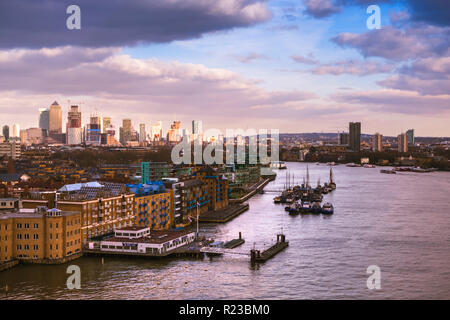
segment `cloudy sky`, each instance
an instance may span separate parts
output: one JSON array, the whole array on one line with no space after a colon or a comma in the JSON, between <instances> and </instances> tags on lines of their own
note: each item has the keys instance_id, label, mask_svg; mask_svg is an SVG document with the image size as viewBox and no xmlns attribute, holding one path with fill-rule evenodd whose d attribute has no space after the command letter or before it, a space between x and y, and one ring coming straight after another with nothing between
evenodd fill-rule
<instances>
[{"instance_id":1,"label":"cloudy sky","mask_svg":"<svg viewBox=\"0 0 450 320\"><path fill-rule=\"evenodd\" d=\"M65 118L70 104L81 104L84 124L92 112L113 117L113 122L119 127L122 118L131 118L136 129L142 123L149 125L162 119L165 130L174 119L182 120L182 127L190 128L191 119L202 119L205 128L257 128L278 129L282 132L334 132L346 130L349 121L361 121L363 133L381 132L386 135L394 135L414 127L418 136L450 136L450 24L448 0L399 0L299 0L295 1L235 0L41 0L6 0L0 3L0 125L18 123L24 128L37 126L38 108L49 106L55 99L62 106ZM67 30L66 25L66 7L76 3L81 9L81 30ZM381 29L368 30L366 8L371 4L378 4L381 9Z\"/></svg>"}]
</instances>

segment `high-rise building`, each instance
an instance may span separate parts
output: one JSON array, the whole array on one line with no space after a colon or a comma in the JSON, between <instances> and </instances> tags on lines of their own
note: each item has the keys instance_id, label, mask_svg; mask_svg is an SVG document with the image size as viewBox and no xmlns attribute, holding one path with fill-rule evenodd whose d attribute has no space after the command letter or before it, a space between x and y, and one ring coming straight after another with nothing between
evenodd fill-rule
<instances>
[{"instance_id":1,"label":"high-rise building","mask_svg":"<svg viewBox=\"0 0 450 320\"><path fill-rule=\"evenodd\" d=\"M120 142L122 145L126 145L127 141L131 141L132 133L132 124L131 119L123 119L122 123L122 127L120 129Z\"/></svg>"},{"instance_id":2,"label":"high-rise building","mask_svg":"<svg viewBox=\"0 0 450 320\"><path fill-rule=\"evenodd\" d=\"M415 144L414 129L410 129L406 131L406 134L408 145L413 145Z\"/></svg>"},{"instance_id":3,"label":"high-rise building","mask_svg":"<svg viewBox=\"0 0 450 320\"><path fill-rule=\"evenodd\" d=\"M10 136L10 132L9 127L8 125L4 125L2 129L2 132L6 142L7 141L8 141Z\"/></svg>"},{"instance_id":4,"label":"high-rise building","mask_svg":"<svg viewBox=\"0 0 450 320\"><path fill-rule=\"evenodd\" d=\"M104 145L111 146L118 146L121 144L116 140L115 135L116 130L112 124L108 124L110 125L105 129L105 133L102 133L102 142L100 142Z\"/></svg>"},{"instance_id":5,"label":"high-rise building","mask_svg":"<svg viewBox=\"0 0 450 320\"><path fill-rule=\"evenodd\" d=\"M151 140L154 141L160 141L162 137L162 122L160 121L158 121L157 124L151 126Z\"/></svg>"},{"instance_id":6,"label":"high-rise building","mask_svg":"<svg viewBox=\"0 0 450 320\"><path fill-rule=\"evenodd\" d=\"M108 133L106 132L108 128L112 125L112 121L111 117L103 117L102 128L102 133Z\"/></svg>"},{"instance_id":7,"label":"high-rise building","mask_svg":"<svg viewBox=\"0 0 450 320\"><path fill-rule=\"evenodd\" d=\"M49 134L61 134L62 132L62 110L58 103L56 101L50 106L49 113L49 127L48 125Z\"/></svg>"},{"instance_id":8,"label":"high-rise building","mask_svg":"<svg viewBox=\"0 0 450 320\"><path fill-rule=\"evenodd\" d=\"M202 121L200 120L193 120L192 123L192 140L197 140L201 142L203 141L203 130Z\"/></svg>"},{"instance_id":9,"label":"high-rise building","mask_svg":"<svg viewBox=\"0 0 450 320\"><path fill-rule=\"evenodd\" d=\"M382 135L378 133L375 133L372 138L372 149L373 151L378 152L382 151Z\"/></svg>"},{"instance_id":10,"label":"high-rise building","mask_svg":"<svg viewBox=\"0 0 450 320\"><path fill-rule=\"evenodd\" d=\"M91 115L89 124L86 125L86 129L85 140L86 144L93 145L100 145L101 143L101 121L99 116L97 115Z\"/></svg>"},{"instance_id":11,"label":"high-rise building","mask_svg":"<svg viewBox=\"0 0 450 320\"><path fill-rule=\"evenodd\" d=\"M82 143L82 131L81 122L82 120L81 115L81 111L80 111L78 106L74 105L75 106L71 106L71 108L68 113L68 118L66 128L66 143L70 145L77 145Z\"/></svg>"},{"instance_id":12,"label":"high-rise building","mask_svg":"<svg viewBox=\"0 0 450 320\"><path fill-rule=\"evenodd\" d=\"M349 145L349 134L347 133L341 132L343 133L339 133L339 144L342 145Z\"/></svg>"},{"instance_id":13,"label":"high-rise building","mask_svg":"<svg viewBox=\"0 0 450 320\"><path fill-rule=\"evenodd\" d=\"M181 140L182 136L181 126L181 122L176 120L175 120L171 126L169 131L167 135L167 138L169 142L176 142Z\"/></svg>"},{"instance_id":14,"label":"high-rise building","mask_svg":"<svg viewBox=\"0 0 450 320\"><path fill-rule=\"evenodd\" d=\"M200 120L193 120L192 123L192 133L195 134L199 134L203 133L202 121Z\"/></svg>"},{"instance_id":15,"label":"high-rise building","mask_svg":"<svg viewBox=\"0 0 450 320\"><path fill-rule=\"evenodd\" d=\"M145 125L146 124L142 123L138 126L140 127L139 136L139 142L143 142L147 140L146 137L146 132Z\"/></svg>"},{"instance_id":16,"label":"high-rise building","mask_svg":"<svg viewBox=\"0 0 450 320\"><path fill-rule=\"evenodd\" d=\"M19 137L20 139L20 125L16 123L16 124L13 125L13 132L12 137L18 138Z\"/></svg>"},{"instance_id":17,"label":"high-rise building","mask_svg":"<svg viewBox=\"0 0 450 320\"><path fill-rule=\"evenodd\" d=\"M359 122L350 122L349 125L349 146L352 151L356 152L360 152L361 144L361 123Z\"/></svg>"},{"instance_id":18,"label":"high-rise building","mask_svg":"<svg viewBox=\"0 0 450 320\"><path fill-rule=\"evenodd\" d=\"M49 131L49 109L47 108L40 108L39 111L39 128L42 129L44 137L45 136L47 136Z\"/></svg>"},{"instance_id":19,"label":"high-rise building","mask_svg":"<svg viewBox=\"0 0 450 320\"><path fill-rule=\"evenodd\" d=\"M407 137L405 133L400 133L402 134L398 135L398 152L403 153L409 152L408 151L408 144Z\"/></svg>"}]
</instances>

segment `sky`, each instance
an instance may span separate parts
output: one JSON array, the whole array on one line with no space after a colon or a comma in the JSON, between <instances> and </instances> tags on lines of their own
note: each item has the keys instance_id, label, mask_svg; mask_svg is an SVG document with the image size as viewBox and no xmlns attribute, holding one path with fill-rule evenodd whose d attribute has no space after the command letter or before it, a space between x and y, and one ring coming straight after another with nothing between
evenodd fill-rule
<instances>
[{"instance_id":1,"label":"sky","mask_svg":"<svg viewBox=\"0 0 450 320\"><path fill-rule=\"evenodd\" d=\"M91 113L112 117L117 128L123 118L131 118L137 130L142 122L148 127L161 119L165 131L173 120L181 120L182 127L190 129L192 119L202 120L204 129L277 129L283 133L310 132L335 132L347 130L349 121L362 121L362 133L380 133L394 136L413 127L417 136L450 136L450 17L448 0L392 0L299 0L295 1L235 0L96 0L10 0L0 2L0 126L18 124L23 128L38 127L38 108L48 107L56 100L63 108L63 128L70 104L80 105L84 124ZM81 30L68 30L66 9L73 3L81 8ZM381 28L369 30L365 22L372 15L366 12L368 5L380 6Z\"/></svg>"}]
</instances>

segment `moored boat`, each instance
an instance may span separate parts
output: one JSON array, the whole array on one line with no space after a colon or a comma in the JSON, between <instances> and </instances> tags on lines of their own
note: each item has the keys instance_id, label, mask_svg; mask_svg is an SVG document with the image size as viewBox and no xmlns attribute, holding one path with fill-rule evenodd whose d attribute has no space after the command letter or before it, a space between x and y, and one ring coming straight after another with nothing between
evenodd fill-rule
<instances>
[{"instance_id":1,"label":"moored boat","mask_svg":"<svg viewBox=\"0 0 450 320\"><path fill-rule=\"evenodd\" d=\"M332 204L328 202L326 203L322 206L322 214L333 214L334 212L334 208Z\"/></svg>"},{"instance_id":2,"label":"moored boat","mask_svg":"<svg viewBox=\"0 0 450 320\"><path fill-rule=\"evenodd\" d=\"M322 211L322 209L319 202L314 202L311 207L311 212L314 213L321 213Z\"/></svg>"},{"instance_id":3,"label":"moored boat","mask_svg":"<svg viewBox=\"0 0 450 320\"><path fill-rule=\"evenodd\" d=\"M306 201L302 202L300 209L300 213L310 213L312 208L311 203L309 201Z\"/></svg>"}]
</instances>

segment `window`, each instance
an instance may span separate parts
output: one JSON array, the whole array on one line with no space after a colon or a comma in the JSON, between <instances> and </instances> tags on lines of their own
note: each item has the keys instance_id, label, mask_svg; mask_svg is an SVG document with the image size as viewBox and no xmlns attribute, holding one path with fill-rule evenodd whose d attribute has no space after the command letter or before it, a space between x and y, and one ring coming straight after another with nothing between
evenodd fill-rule
<instances>
[{"instance_id":1,"label":"window","mask_svg":"<svg viewBox=\"0 0 450 320\"><path fill-rule=\"evenodd\" d=\"M36 229L38 228L38 224L36 222L34 225L35 230Z\"/></svg>"},{"instance_id":2,"label":"window","mask_svg":"<svg viewBox=\"0 0 450 320\"><path fill-rule=\"evenodd\" d=\"M27 240L29 239L29 234L24 234L24 239L28 239Z\"/></svg>"},{"instance_id":3,"label":"window","mask_svg":"<svg viewBox=\"0 0 450 320\"><path fill-rule=\"evenodd\" d=\"M24 245L24 250L29 250L29 245Z\"/></svg>"},{"instance_id":4,"label":"window","mask_svg":"<svg viewBox=\"0 0 450 320\"><path fill-rule=\"evenodd\" d=\"M38 245L34 245L33 247L34 251L37 251L38 249Z\"/></svg>"},{"instance_id":5,"label":"window","mask_svg":"<svg viewBox=\"0 0 450 320\"><path fill-rule=\"evenodd\" d=\"M21 229L22 228L22 224L20 223L17 224L17 229Z\"/></svg>"},{"instance_id":6,"label":"window","mask_svg":"<svg viewBox=\"0 0 450 320\"><path fill-rule=\"evenodd\" d=\"M25 229L28 229L29 228L29 224L27 223L25 223L24 226Z\"/></svg>"},{"instance_id":7,"label":"window","mask_svg":"<svg viewBox=\"0 0 450 320\"><path fill-rule=\"evenodd\" d=\"M22 246L21 245L17 245L17 250L21 250L22 248Z\"/></svg>"},{"instance_id":8,"label":"window","mask_svg":"<svg viewBox=\"0 0 450 320\"><path fill-rule=\"evenodd\" d=\"M22 234L17 234L17 238L18 240L22 239Z\"/></svg>"},{"instance_id":9,"label":"window","mask_svg":"<svg viewBox=\"0 0 450 320\"><path fill-rule=\"evenodd\" d=\"M38 234L34 234L33 237L34 240L38 240Z\"/></svg>"}]
</instances>

